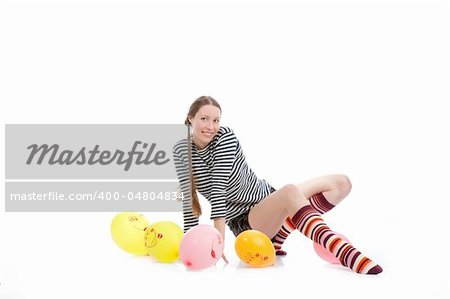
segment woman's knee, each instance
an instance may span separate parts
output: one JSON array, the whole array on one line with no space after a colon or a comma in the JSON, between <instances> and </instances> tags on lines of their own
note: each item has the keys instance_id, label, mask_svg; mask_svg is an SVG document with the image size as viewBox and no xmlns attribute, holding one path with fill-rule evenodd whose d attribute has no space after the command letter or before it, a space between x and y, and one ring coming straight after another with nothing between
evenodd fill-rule
<instances>
[{"instance_id":1,"label":"woman's knee","mask_svg":"<svg viewBox=\"0 0 450 299\"><path fill-rule=\"evenodd\" d=\"M352 188L352 185L350 180L348 176L343 174L339 174L341 175L337 175L335 181L335 189L340 193L342 197L345 197L347 195L348 195Z\"/></svg>"},{"instance_id":2,"label":"woman's knee","mask_svg":"<svg viewBox=\"0 0 450 299\"><path fill-rule=\"evenodd\" d=\"M293 184L287 184L280 189L283 193L283 200L286 204L288 206L297 206L300 204L304 204L309 202L307 200L301 191L299 189L297 185Z\"/></svg>"}]
</instances>

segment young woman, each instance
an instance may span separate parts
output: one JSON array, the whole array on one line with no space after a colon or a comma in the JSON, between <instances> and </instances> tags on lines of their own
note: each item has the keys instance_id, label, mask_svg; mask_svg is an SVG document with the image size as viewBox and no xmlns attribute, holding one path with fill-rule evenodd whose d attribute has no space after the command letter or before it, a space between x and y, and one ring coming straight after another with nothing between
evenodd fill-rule
<instances>
[{"instance_id":1,"label":"young woman","mask_svg":"<svg viewBox=\"0 0 450 299\"><path fill-rule=\"evenodd\" d=\"M323 246L339 259L343 265L355 272L365 274L378 274L382 272L382 268L332 231L320 216L334 207L350 192L351 184L346 175L334 175L317 178L297 185L289 184L277 190L264 180L258 179L247 163L238 139L230 128L220 125L221 111L219 103L210 96L202 96L193 102L186 117L185 123L188 127L188 137L175 145L173 151L176 168L184 198L183 205L184 231L198 224L198 218L201 214L201 209L197 195L197 190L211 203L211 217L215 226L224 238L226 223L236 236L244 230L253 229L265 233L272 241L278 255L287 254L280 248L284 241L292 230L297 229L307 237ZM223 259L227 262L224 254Z\"/></svg>"}]
</instances>

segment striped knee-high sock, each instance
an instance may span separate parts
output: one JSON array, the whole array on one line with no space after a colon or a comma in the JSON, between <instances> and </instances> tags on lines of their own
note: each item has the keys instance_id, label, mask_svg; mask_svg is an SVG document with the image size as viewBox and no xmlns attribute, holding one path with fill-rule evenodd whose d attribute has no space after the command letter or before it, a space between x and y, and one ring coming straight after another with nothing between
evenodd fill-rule
<instances>
[{"instance_id":1,"label":"striped knee-high sock","mask_svg":"<svg viewBox=\"0 0 450 299\"><path fill-rule=\"evenodd\" d=\"M378 274L382 272L382 268L370 259L364 255L349 243L342 239L326 225L320 214L310 205L307 205L298 210L292 218L292 221L300 232L312 240L322 245L341 261L341 264L351 269L352 271L363 274Z\"/></svg>"},{"instance_id":2,"label":"striped knee-high sock","mask_svg":"<svg viewBox=\"0 0 450 299\"><path fill-rule=\"evenodd\" d=\"M290 217L289 217L287 218L286 218L285 222L282 226L277 235L273 237L271 241L273 243L276 255L280 255L283 256L287 254L284 250L281 249L282 246L287 237L289 236L292 231L296 229L296 228Z\"/></svg>"},{"instance_id":3,"label":"striped knee-high sock","mask_svg":"<svg viewBox=\"0 0 450 299\"><path fill-rule=\"evenodd\" d=\"M310 204L315 210L321 214L323 214L329 211L335 207L335 206L328 201L323 194L324 193L317 193L309 198Z\"/></svg>"},{"instance_id":4,"label":"striped knee-high sock","mask_svg":"<svg viewBox=\"0 0 450 299\"><path fill-rule=\"evenodd\" d=\"M288 253L281 249L283 244L292 231L296 228L292 222L291 218L289 216L275 237L271 238L275 249L276 255L285 255ZM312 207L317 210L318 213L323 214L329 211L335 207L334 205L327 201L323 193L319 193L310 197L309 200Z\"/></svg>"}]
</instances>

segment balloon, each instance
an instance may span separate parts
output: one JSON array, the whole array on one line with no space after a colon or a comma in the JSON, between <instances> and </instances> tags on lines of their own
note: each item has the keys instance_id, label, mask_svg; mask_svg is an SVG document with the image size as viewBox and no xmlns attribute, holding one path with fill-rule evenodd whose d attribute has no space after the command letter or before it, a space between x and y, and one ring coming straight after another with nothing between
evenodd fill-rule
<instances>
[{"instance_id":1,"label":"balloon","mask_svg":"<svg viewBox=\"0 0 450 299\"><path fill-rule=\"evenodd\" d=\"M274 247L270 239L263 233L259 231L255 230L246 230L238 235L235 241L235 250L239 258L246 264L252 267L264 267L274 265L276 260Z\"/></svg>"},{"instance_id":2,"label":"balloon","mask_svg":"<svg viewBox=\"0 0 450 299\"><path fill-rule=\"evenodd\" d=\"M175 223L171 221L160 221L154 223L147 228L145 232L145 246L147 249L149 254L153 257L158 261L162 262L169 263L176 261L179 257L179 248L183 233L180 227Z\"/></svg>"},{"instance_id":3,"label":"balloon","mask_svg":"<svg viewBox=\"0 0 450 299\"><path fill-rule=\"evenodd\" d=\"M341 264L340 260L337 258L329 251L324 247L318 243L314 242L313 243L313 247L318 256L329 263L334 264ZM349 242L347 238L341 234L338 233L337 235L343 239L344 241Z\"/></svg>"},{"instance_id":4,"label":"balloon","mask_svg":"<svg viewBox=\"0 0 450 299\"><path fill-rule=\"evenodd\" d=\"M144 239L145 231L146 227L150 225L149 221L146 217L139 213L133 212L123 212L116 215L113 219L111 225L111 235L115 243L123 250L131 254L141 256L147 255L147 250L144 243Z\"/></svg>"},{"instance_id":5,"label":"balloon","mask_svg":"<svg viewBox=\"0 0 450 299\"><path fill-rule=\"evenodd\" d=\"M200 270L205 269L215 264L221 258L223 251L223 240L219 231L215 228L209 225L200 224L190 229L183 238L180 245L180 259L187 268L191 270Z\"/></svg>"}]
</instances>

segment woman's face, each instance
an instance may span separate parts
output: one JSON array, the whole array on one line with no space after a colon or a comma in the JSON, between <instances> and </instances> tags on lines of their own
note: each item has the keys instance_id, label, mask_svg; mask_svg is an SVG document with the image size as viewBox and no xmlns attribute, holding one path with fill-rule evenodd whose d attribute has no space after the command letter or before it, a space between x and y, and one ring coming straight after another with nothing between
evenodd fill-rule
<instances>
[{"instance_id":1,"label":"woman's face","mask_svg":"<svg viewBox=\"0 0 450 299\"><path fill-rule=\"evenodd\" d=\"M218 107L211 105L204 105L197 112L194 117L189 117L189 121L190 121L192 125L193 137L193 141L197 147L197 148L202 149L206 147L207 145L213 138L220 128L220 117L221 115L220 110Z\"/></svg>"}]
</instances>

